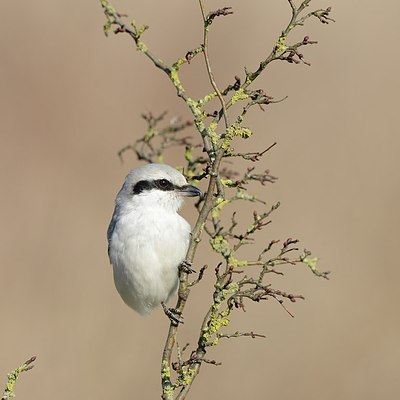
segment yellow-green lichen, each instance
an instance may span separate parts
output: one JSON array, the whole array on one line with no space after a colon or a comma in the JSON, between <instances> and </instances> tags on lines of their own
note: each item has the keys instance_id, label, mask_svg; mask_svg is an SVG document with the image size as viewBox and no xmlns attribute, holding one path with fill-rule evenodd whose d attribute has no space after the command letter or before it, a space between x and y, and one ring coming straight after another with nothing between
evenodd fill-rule
<instances>
[{"instance_id":1,"label":"yellow-green lichen","mask_svg":"<svg viewBox=\"0 0 400 400\"><path fill-rule=\"evenodd\" d=\"M178 69L173 67L171 70L170 74L170 78L173 84L179 92L184 92L184 89L180 81L178 71L180 70ZM189 106L190 107L189 101L194 101L188 98L187 103Z\"/></svg>"},{"instance_id":2,"label":"yellow-green lichen","mask_svg":"<svg viewBox=\"0 0 400 400\"><path fill-rule=\"evenodd\" d=\"M209 127L209 131L213 131L215 132L218 125L218 124L219 123L214 121L210 123Z\"/></svg>"},{"instance_id":3,"label":"yellow-green lichen","mask_svg":"<svg viewBox=\"0 0 400 400\"><path fill-rule=\"evenodd\" d=\"M209 328L209 332L212 336L214 334L224 327L228 326L230 322L230 320L225 312L224 311L220 313L219 313L213 318L210 321Z\"/></svg>"},{"instance_id":4,"label":"yellow-green lichen","mask_svg":"<svg viewBox=\"0 0 400 400\"><path fill-rule=\"evenodd\" d=\"M210 341L214 334L215 334L224 327L228 326L230 322L229 317L228 319L229 311L230 310L226 310L220 313L212 312L207 326L203 331L202 337L207 343Z\"/></svg>"},{"instance_id":5,"label":"yellow-green lichen","mask_svg":"<svg viewBox=\"0 0 400 400\"><path fill-rule=\"evenodd\" d=\"M236 186L236 183L234 182L230 179L221 179L221 183L224 187L231 188Z\"/></svg>"},{"instance_id":6,"label":"yellow-green lichen","mask_svg":"<svg viewBox=\"0 0 400 400\"><path fill-rule=\"evenodd\" d=\"M232 251L228 241L223 237L223 236L219 235L214 238L210 238L210 244L214 251L220 254L225 257L229 257Z\"/></svg>"},{"instance_id":7,"label":"yellow-green lichen","mask_svg":"<svg viewBox=\"0 0 400 400\"><path fill-rule=\"evenodd\" d=\"M212 218L216 219L219 218L220 212L224 206L230 203L230 201L229 199L225 199L221 197L217 198L214 208L212 210L211 215L212 213Z\"/></svg>"},{"instance_id":8,"label":"yellow-green lichen","mask_svg":"<svg viewBox=\"0 0 400 400\"><path fill-rule=\"evenodd\" d=\"M198 103L198 104L201 108L203 106L210 101L216 97L217 93L215 92L214 92L210 94L205 96L204 98L199 100Z\"/></svg>"},{"instance_id":9,"label":"yellow-green lichen","mask_svg":"<svg viewBox=\"0 0 400 400\"><path fill-rule=\"evenodd\" d=\"M248 138L253 135L253 133L249 128L243 127L241 127L235 131L236 135L241 137L244 138Z\"/></svg>"},{"instance_id":10,"label":"yellow-green lichen","mask_svg":"<svg viewBox=\"0 0 400 400\"><path fill-rule=\"evenodd\" d=\"M216 145L218 145L219 139L220 138L218 134L214 131L209 131L208 134L208 136L213 144Z\"/></svg>"},{"instance_id":11,"label":"yellow-green lichen","mask_svg":"<svg viewBox=\"0 0 400 400\"><path fill-rule=\"evenodd\" d=\"M146 53L148 50L147 46L144 43L144 42L138 39L136 43L137 49L138 50L144 53Z\"/></svg>"},{"instance_id":12,"label":"yellow-green lichen","mask_svg":"<svg viewBox=\"0 0 400 400\"><path fill-rule=\"evenodd\" d=\"M236 199L251 201L255 201L256 199L256 197L254 195L250 194L246 191L245 190L241 190L239 189L236 194Z\"/></svg>"},{"instance_id":13,"label":"yellow-green lichen","mask_svg":"<svg viewBox=\"0 0 400 400\"><path fill-rule=\"evenodd\" d=\"M149 142L156 134L156 131L153 129L152 128L148 129L145 133L144 138L145 142Z\"/></svg>"},{"instance_id":14,"label":"yellow-green lichen","mask_svg":"<svg viewBox=\"0 0 400 400\"><path fill-rule=\"evenodd\" d=\"M108 35L111 29L112 23L112 22L109 18L106 23L103 25L103 29L105 36L109 36Z\"/></svg>"},{"instance_id":15,"label":"yellow-green lichen","mask_svg":"<svg viewBox=\"0 0 400 400\"><path fill-rule=\"evenodd\" d=\"M250 96L249 95L245 93L243 88L240 88L234 93L231 99L231 103L232 105L236 103L237 101L246 99Z\"/></svg>"},{"instance_id":16,"label":"yellow-green lichen","mask_svg":"<svg viewBox=\"0 0 400 400\"><path fill-rule=\"evenodd\" d=\"M202 128L201 130L205 129L204 128L204 124L203 126L202 122L204 120L205 116L198 103L198 102L190 98L187 98L186 103L188 105L195 117L195 123L198 128L200 127ZM183 86L182 89L183 91Z\"/></svg>"},{"instance_id":17,"label":"yellow-green lichen","mask_svg":"<svg viewBox=\"0 0 400 400\"><path fill-rule=\"evenodd\" d=\"M107 20L103 27L104 32L107 37L110 31L112 26L115 21L115 17L116 11L109 3L107 0L101 0L101 5L104 10L106 17Z\"/></svg>"},{"instance_id":18,"label":"yellow-green lichen","mask_svg":"<svg viewBox=\"0 0 400 400\"><path fill-rule=\"evenodd\" d=\"M115 14L116 12L116 11L113 6L108 2L110 1L105 0L101 0L101 6L106 9L107 13L110 14Z\"/></svg>"},{"instance_id":19,"label":"yellow-green lichen","mask_svg":"<svg viewBox=\"0 0 400 400\"><path fill-rule=\"evenodd\" d=\"M220 312L219 311L223 302L233 295L237 293L239 289L239 284L236 282L231 282L227 287L221 290L217 284L216 287L216 291L214 295L214 302L212 306L212 310L207 325L203 330L202 337L205 343L210 344L210 341L215 334L224 327L228 326L230 322L229 316L232 309L228 308ZM211 343L211 345L216 345L218 342L218 336Z\"/></svg>"},{"instance_id":20,"label":"yellow-green lichen","mask_svg":"<svg viewBox=\"0 0 400 400\"><path fill-rule=\"evenodd\" d=\"M239 137L246 139L253 135L253 133L249 128L241 126L239 123L234 123L227 129L226 136L228 139L232 139L236 136Z\"/></svg>"},{"instance_id":21,"label":"yellow-green lichen","mask_svg":"<svg viewBox=\"0 0 400 400\"><path fill-rule=\"evenodd\" d=\"M168 386L163 388L163 392L166 396L167 399L169 399L173 400L174 398L174 390L173 386Z\"/></svg>"},{"instance_id":22,"label":"yellow-green lichen","mask_svg":"<svg viewBox=\"0 0 400 400\"><path fill-rule=\"evenodd\" d=\"M230 140L227 138L225 138L220 145L220 147L224 150L226 154L231 154L233 152L233 148L230 145Z\"/></svg>"},{"instance_id":23,"label":"yellow-green lichen","mask_svg":"<svg viewBox=\"0 0 400 400\"><path fill-rule=\"evenodd\" d=\"M216 346L218 344L219 340L219 338L217 337L212 341L211 346Z\"/></svg>"},{"instance_id":24,"label":"yellow-green lichen","mask_svg":"<svg viewBox=\"0 0 400 400\"><path fill-rule=\"evenodd\" d=\"M191 108L196 108L197 106L197 102L194 100L190 98L188 98L186 102L187 102L188 106Z\"/></svg>"},{"instance_id":25,"label":"yellow-green lichen","mask_svg":"<svg viewBox=\"0 0 400 400\"><path fill-rule=\"evenodd\" d=\"M229 317L231 310L230 308L226 308L224 311L218 312L221 306L221 304L231 296L237 293L239 286L237 282L231 282L226 288L218 292L214 299L213 309L208 323L207 328L205 333L208 338L207 340L211 340L211 336L218 332L220 329L229 325L230 321Z\"/></svg>"},{"instance_id":26,"label":"yellow-green lichen","mask_svg":"<svg viewBox=\"0 0 400 400\"><path fill-rule=\"evenodd\" d=\"M314 258L310 258L306 257L301 261L304 263L310 268L313 273L319 273L319 271L317 267L318 260L320 260L316 257Z\"/></svg>"},{"instance_id":27,"label":"yellow-green lichen","mask_svg":"<svg viewBox=\"0 0 400 400\"><path fill-rule=\"evenodd\" d=\"M289 47L285 44L287 37L287 36L283 31L275 45L275 50L277 53L281 53L287 50L288 48Z\"/></svg>"},{"instance_id":28,"label":"yellow-green lichen","mask_svg":"<svg viewBox=\"0 0 400 400\"><path fill-rule=\"evenodd\" d=\"M224 296L226 297L237 293L239 289L239 285L238 282L231 282L223 291Z\"/></svg>"},{"instance_id":29,"label":"yellow-green lichen","mask_svg":"<svg viewBox=\"0 0 400 400\"><path fill-rule=\"evenodd\" d=\"M136 32L137 37L139 38L149 27L148 25L144 25L140 27Z\"/></svg>"},{"instance_id":30,"label":"yellow-green lichen","mask_svg":"<svg viewBox=\"0 0 400 400\"><path fill-rule=\"evenodd\" d=\"M192 368L182 367L177 378L176 382L174 386L176 387L187 386L191 383L193 379L196 374L196 370Z\"/></svg>"},{"instance_id":31,"label":"yellow-green lichen","mask_svg":"<svg viewBox=\"0 0 400 400\"><path fill-rule=\"evenodd\" d=\"M178 59L173 65L173 68L179 71L180 67L186 62L188 61L184 58L182 58Z\"/></svg>"},{"instance_id":32,"label":"yellow-green lichen","mask_svg":"<svg viewBox=\"0 0 400 400\"><path fill-rule=\"evenodd\" d=\"M204 118L204 115L202 115L194 119L194 122L196 126L200 133L201 133L202 137L207 137L208 133L206 128L203 122Z\"/></svg>"},{"instance_id":33,"label":"yellow-green lichen","mask_svg":"<svg viewBox=\"0 0 400 400\"><path fill-rule=\"evenodd\" d=\"M216 122L211 122L207 130L207 135L210 139L211 141L214 145L218 145L219 139L220 139L220 135L216 132L216 127L217 129L218 123Z\"/></svg>"},{"instance_id":34,"label":"yellow-green lichen","mask_svg":"<svg viewBox=\"0 0 400 400\"><path fill-rule=\"evenodd\" d=\"M167 361L165 360L163 360L162 363L161 374L161 378L164 379L169 379L171 377L171 373L169 365Z\"/></svg>"},{"instance_id":35,"label":"yellow-green lichen","mask_svg":"<svg viewBox=\"0 0 400 400\"><path fill-rule=\"evenodd\" d=\"M237 259L232 255L228 258L228 262L230 266L235 267L244 267L248 265L248 262L244 260L242 261L241 261Z\"/></svg>"},{"instance_id":36,"label":"yellow-green lichen","mask_svg":"<svg viewBox=\"0 0 400 400\"><path fill-rule=\"evenodd\" d=\"M14 388L17 380L22 372L27 371L33 368L33 364L31 364L35 361L36 357L32 357L28 360L22 365L11 372L7 374L7 381L5 389L1 398L3 400L9 400L15 397Z\"/></svg>"}]
</instances>

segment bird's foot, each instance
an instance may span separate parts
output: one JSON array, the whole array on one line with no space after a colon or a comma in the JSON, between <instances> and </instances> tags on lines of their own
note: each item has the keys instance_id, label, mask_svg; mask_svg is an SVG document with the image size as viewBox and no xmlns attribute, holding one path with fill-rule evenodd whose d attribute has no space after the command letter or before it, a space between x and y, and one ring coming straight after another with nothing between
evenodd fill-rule
<instances>
[{"instance_id":1,"label":"bird's foot","mask_svg":"<svg viewBox=\"0 0 400 400\"><path fill-rule=\"evenodd\" d=\"M182 314L181 311L175 308L168 308L163 301L161 304L163 308L164 312L174 326L178 326L180 323L183 324L183 317L180 315Z\"/></svg>"},{"instance_id":2,"label":"bird's foot","mask_svg":"<svg viewBox=\"0 0 400 400\"><path fill-rule=\"evenodd\" d=\"M180 271L182 271L189 274L192 273L196 273L196 271L195 270L190 267L192 267L192 263L188 261L184 260L179 266Z\"/></svg>"}]
</instances>

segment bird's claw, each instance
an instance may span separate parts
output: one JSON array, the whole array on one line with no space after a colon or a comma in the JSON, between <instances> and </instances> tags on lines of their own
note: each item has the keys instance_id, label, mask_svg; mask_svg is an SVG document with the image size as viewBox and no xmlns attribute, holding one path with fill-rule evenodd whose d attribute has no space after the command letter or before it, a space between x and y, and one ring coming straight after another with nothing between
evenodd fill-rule
<instances>
[{"instance_id":1,"label":"bird's claw","mask_svg":"<svg viewBox=\"0 0 400 400\"><path fill-rule=\"evenodd\" d=\"M169 308L164 304L166 303L161 303L163 308L164 312L174 326L178 326L180 324L184 324L182 315L181 317L182 312L178 309L174 308Z\"/></svg>"},{"instance_id":2,"label":"bird's claw","mask_svg":"<svg viewBox=\"0 0 400 400\"><path fill-rule=\"evenodd\" d=\"M196 272L192 267L192 263L188 261L184 260L179 266L180 271L182 271L189 274L192 273L196 273Z\"/></svg>"}]
</instances>

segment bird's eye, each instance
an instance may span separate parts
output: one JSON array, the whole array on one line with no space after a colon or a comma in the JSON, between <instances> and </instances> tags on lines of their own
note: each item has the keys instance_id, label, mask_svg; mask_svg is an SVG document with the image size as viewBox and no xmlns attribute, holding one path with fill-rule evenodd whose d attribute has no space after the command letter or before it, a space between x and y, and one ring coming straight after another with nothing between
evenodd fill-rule
<instances>
[{"instance_id":1,"label":"bird's eye","mask_svg":"<svg viewBox=\"0 0 400 400\"><path fill-rule=\"evenodd\" d=\"M161 180L157 180L156 183L159 189L164 190L172 190L173 188L173 184L172 186L171 182L166 179L159 179Z\"/></svg>"}]
</instances>

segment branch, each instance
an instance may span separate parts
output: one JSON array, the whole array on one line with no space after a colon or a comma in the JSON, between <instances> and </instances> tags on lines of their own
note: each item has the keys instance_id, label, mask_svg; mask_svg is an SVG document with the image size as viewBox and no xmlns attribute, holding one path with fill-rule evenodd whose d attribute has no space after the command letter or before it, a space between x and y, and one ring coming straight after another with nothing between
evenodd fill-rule
<instances>
[{"instance_id":1,"label":"branch","mask_svg":"<svg viewBox=\"0 0 400 400\"><path fill-rule=\"evenodd\" d=\"M33 363L36 359L36 356L33 356L19 367L11 372L7 375L8 381L2 397L1 400L9 400L15 397L14 391L14 387L16 382L18 379L20 374L33 368L34 367Z\"/></svg>"},{"instance_id":2,"label":"branch","mask_svg":"<svg viewBox=\"0 0 400 400\"><path fill-rule=\"evenodd\" d=\"M297 8L293 0L287 0L292 10L292 15L289 22L282 32L269 55L260 62L257 70L250 72L245 68L246 79L241 85L237 85L239 78L235 77L236 84L230 86L222 93L226 94L231 88L235 88L235 93L225 106L227 111L236 101L245 99L251 96L246 91L249 86L257 79L270 63L276 60L285 60L291 63L299 63L293 58L296 54L300 61L309 66L311 64L306 62L302 54L298 52L298 48L306 45L317 44L317 41L310 41L308 36L305 36L303 41L291 46L286 43L288 37L292 30L298 26L303 26L306 21L312 17L318 18L321 23L326 24L330 22L336 22L329 16L333 8L330 7L313 11L301 17L301 15L305 8L309 6L311 0L304 0ZM219 121L222 110L215 119Z\"/></svg>"},{"instance_id":3,"label":"branch","mask_svg":"<svg viewBox=\"0 0 400 400\"><path fill-rule=\"evenodd\" d=\"M137 29L135 20L131 20L131 28L122 21L123 15L117 12L108 0L99 0L103 8L107 21L104 27L104 31L107 36L112 26L118 27L114 31L115 34L122 33L127 33L135 42L137 50L140 51L150 59L156 67L166 73L177 92L178 97L185 101L193 115L195 124L201 135L203 140L205 149L210 156L213 152L212 147L208 136L208 132L203 122L203 113L199 104L187 96L179 77L179 71L182 65L189 62L193 56L202 50L197 48L194 52L188 52L185 57L178 60L170 67L158 57L148 50L147 46L141 39L142 34L149 28L146 24Z\"/></svg>"},{"instance_id":4,"label":"branch","mask_svg":"<svg viewBox=\"0 0 400 400\"><path fill-rule=\"evenodd\" d=\"M250 337L254 339L258 337L261 338L266 338L266 336L261 334L257 334L251 331L252 332L240 332L236 331L235 333L231 334L217 334L218 338L225 338L229 339L231 338L246 337Z\"/></svg>"},{"instance_id":5,"label":"branch","mask_svg":"<svg viewBox=\"0 0 400 400\"><path fill-rule=\"evenodd\" d=\"M223 155L223 151L219 150L217 153L216 158L213 164L212 170L207 192L198 218L192 233L186 258L189 263L193 262L194 257L198 243L200 242L200 238L203 227L208 215L213 207L213 197L217 180L220 165ZM174 387L171 381L168 371L171 364L172 351L174 346L178 326L171 323L169 329L162 357L162 375L163 397L164 400L171 398L170 394ZM175 308L181 312L183 311L190 292L190 287L188 281L188 274L182 270L180 273L180 282L178 294L178 301ZM185 394L179 395L176 399L183 399L186 394L185 390ZM195 368L193 378L198 373L198 369Z\"/></svg>"},{"instance_id":6,"label":"branch","mask_svg":"<svg viewBox=\"0 0 400 400\"><path fill-rule=\"evenodd\" d=\"M206 66L210 82L218 97L221 104L222 110L222 115L224 119L226 129L230 126L229 122L225 102L219 89L215 81L212 70L210 64L208 52L208 35L209 27L212 23L215 17L223 15L224 16L232 14L231 7L226 7L210 13L206 18L205 14L203 0L199 0L200 9L202 14L204 26L203 35L203 52L206 64Z\"/></svg>"}]
</instances>

